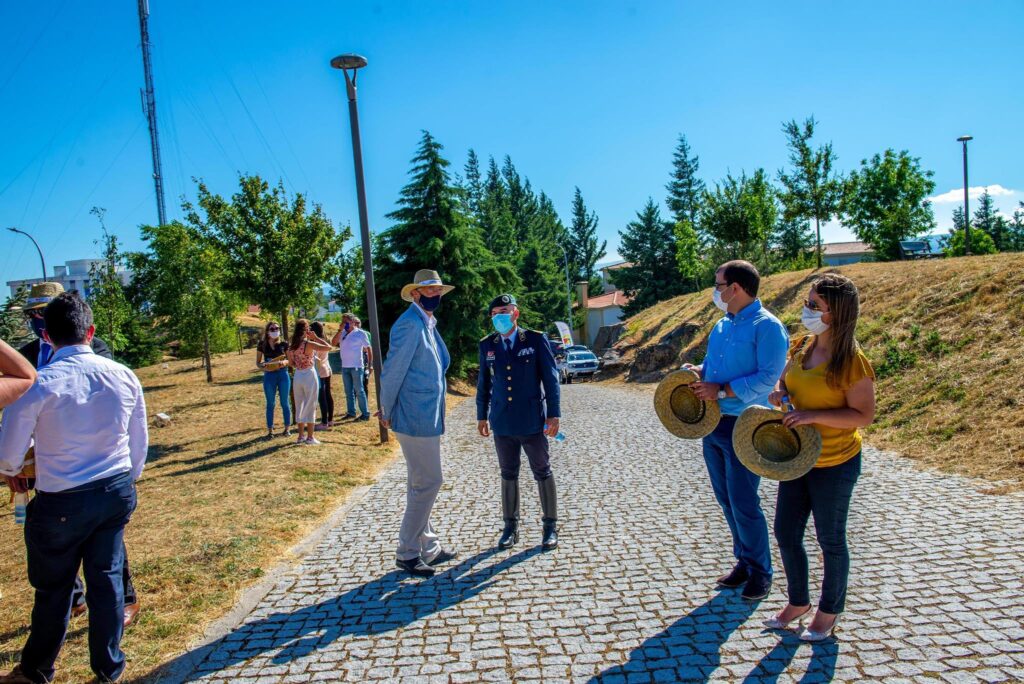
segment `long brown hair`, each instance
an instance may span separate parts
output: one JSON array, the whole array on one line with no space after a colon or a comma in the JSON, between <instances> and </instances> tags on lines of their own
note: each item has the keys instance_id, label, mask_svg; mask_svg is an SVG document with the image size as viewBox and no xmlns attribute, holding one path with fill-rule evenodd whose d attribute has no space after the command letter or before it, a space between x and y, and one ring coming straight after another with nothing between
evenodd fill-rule
<instances>
[{"instance_id":1,"label":"long brown hair","mask_svg":"<svg viewBox=\"0 0 1024 684\"><path fill-rule=\"evenodd\" d=\"M277 325L280 331L280 326L275 320L269 320L266 325L261 340L265 354L275 343L269 338L269 328L273 325Z\"/></svg>"},{"instance_id":2,"label":"long brown hair","mask_svg":"<svg viewBox=\"0 0 1024 684\"><path fill-rule=\"evenodd\" d=\"M309 328L310 324L308 320L304 318L300 318L295 322L294 331L291 339L290 348L294 350L298 349L305 342L305 338Z\"/></svg>"},{"instance_id":3,"label":"long brown hair","mask_svg":"<svg viewBox=\"0 0 1024 684\"><path fill-rule=\"evenodd\" d=\"M827 273L816 279L812 286L814 290L828 305L831 316L830 328L832 333L831 354L826 367L826 381L830 388L842 390L848 389L848 379L858 353L859 346L855 338L856 327L859 314L859 293L853 282L845 276L835 273Z\"/></svg>"}]
</instances>

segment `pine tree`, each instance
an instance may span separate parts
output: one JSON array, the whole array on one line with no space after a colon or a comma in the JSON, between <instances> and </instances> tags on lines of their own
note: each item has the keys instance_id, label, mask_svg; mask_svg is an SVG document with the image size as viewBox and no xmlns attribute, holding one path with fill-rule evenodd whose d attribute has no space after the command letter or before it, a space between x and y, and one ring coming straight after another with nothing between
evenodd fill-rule
<instances>
[{"instance_id":1,"label":"pine tree","mask_svg":"<svg viewBox=\"0 0 1024 684\"><path fill-rule=\"evenodd\" d=\"M1011 237L1009 224L1004 217L999 215L992 197L986 188L979 200L979 205L974 214L973 224L975 228L983 230L990 235L994 244L999 251L1006 251L1010 244Z\"/></svg>"},{"instance_id":2,"label":"pine tree","mask_svg":"<svg viewBox=\"0 0 1024 684\"><path fill-rule=\"evenodd\" d=\"M484 196L484 191L479 164L479 160L474 150L471 148L468 152L468 157L464 170L465 174L464 187L467 209L473 216L479 219L481 213Z\"/></svg>"},{"instance_id":3,"label":"pine tree","mask_svg":"<svg viewBox=\"0 0 1024 684\"><path fill-rule=\"evenodd\" d=\"M1010 223L1010 250L1015 251L1024 251L1024 201L1021 201L1018 208L1014 212L1013 217Z\"/></svg>"},{"instance_id":4,"label":"pine tree","mask_svg":"<svg viewBox=\"0 0 1024 684\"><path fill-rule=\"evenodd\" d=\"M650 197L644 208L637 213L637 220L630 222L624 231L619 231L621 241L619 251L625 260L632 263L632 267L616 269L614 278L615 284L625 291L632 299L624 309L625 315L630 315L648 307L659 301L670 298L682 292L683 284L679 277L676 260L676 245L671 224L662 219L658 205Z\"/></svg>"},{"instance_id":5,"label":"pine tree","mask_svg":"<svg viewBox=\"0 0 1024 684\"><path fill-rule=\"evenodd\" d=\"M685 135L680 134L673 157L670 181L666 186L668 193L666 203L672 213L676 223L687 221L696 229L698 212L705 188L705 184L697 175L699 168L699 158L696 154L691 157L691 151Z\"/></svg>"},{"instance_id":6,"label":"pine tree","mask_svg":"<svg viewBox=\"0 0 1024 684\"><path fill-rule=\"evenodd\" d=\"M572 206L572 220L565 246L569 261L570 270L574 281L587 281L591 292L599 292L603 286L595 264L606 255L607 241L598 242L597 232L598 218L594 212L588 212L580 189L576 186Z\"/></svg>"},{"instance_id":7,"label":"pine tree","mask_svg":"<svg viewBox=\"0 0 1024 684\"><path fill-rule=\"evenodd\" d=\"M402 189L397 209L387 216L397 223L380 234L375 279L380 296L382 328L388 327L408 305L399 298L402 286L411 282L417 269L428 268L436 270L445 282L455 286L456 290L445 297L438 313L439 327L452 356L453 372L461 374L476 361L477 340L484 334L485 310L488 301L500 292L518 290L518 278L508 265L500 262L486 246L480 232L467 213L460 188L454 185L447 170L450 163L440 155L444 147L425 130L412 163L409 183ZM385 341L388 333L381 330Z\"/></svg>"},{"instance_id":8,"label":"pine tree","mask_svg":"<svg viewBox=\"0 0 1024 684\"><path fill-rule=\"evenodd\" d=\"M673 226L676 254L676 262L680 277L683 283L683 292L694 292L702 289L701 284L707 268L706 261L702 259L700 239L692 221L684 220L676 222Z\"/></svg>"}]
</instances>

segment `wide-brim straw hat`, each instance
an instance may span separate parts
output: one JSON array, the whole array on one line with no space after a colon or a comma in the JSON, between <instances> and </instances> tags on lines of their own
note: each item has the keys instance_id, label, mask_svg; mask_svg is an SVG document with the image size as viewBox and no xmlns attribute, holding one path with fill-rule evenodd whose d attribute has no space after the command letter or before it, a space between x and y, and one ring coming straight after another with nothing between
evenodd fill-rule
<instances>
[{"instance_id":1,"label":"wide-brim straw hat","mask_svg":"<svg viewBox=\"0 0 1024 684\"><path fill-rule=\"evenodd\" d=\"M414 301L411 295L412 291L422 287L439 286L443 288L442 295L449 293L456 288L452 285L445 285L437 272L433 270L422 269L417 271L414 278L414 282L404 286L401 291L401 298L405 301L410 302Z\"/></svg>"},{"instance_id":2,"label":"wide-brim straw hat","mask_svg":"<svg viewBox=\"0 0 1024 684\"><path fill-rule=\"evenodd\" d=\"M793 428L786 427L782 422L784 411L761 406L751 406L744 410L736 422L733 433L733 447L738 458L744 466L757 475L777 481L786 481L798 478L810 471L817 462L822 450L822 440L820 432L811 425L800 425Z\"/></svg>"},{"instance_id":3,"label":"wide-brim straw hat","mask_svg":"<svg viewBox=\"0 0 1024 684\"><path fill-rule=\"evenodd\" d=\"M667 430L676 436L686 439L698 439L706 436L714 431L720 421L721 413L717 401L709 401L697 399L690 385L701 380L696 372L684 369L669 374L659 384L655 393L654 402L657 415Z\"/></svg>"},{"instance_id":4,"label":"wide-brim straw hat","mask_svg":"<svg viewBox=\"0 0 1024 684\"><path fill-rule=\"evenodd\" d=\"M62 284L58 282L40 282L32 285L25 304L22 308L24 310L32 310L44 308L51 301L64 292Z\"/></svg>"}]
</instances>

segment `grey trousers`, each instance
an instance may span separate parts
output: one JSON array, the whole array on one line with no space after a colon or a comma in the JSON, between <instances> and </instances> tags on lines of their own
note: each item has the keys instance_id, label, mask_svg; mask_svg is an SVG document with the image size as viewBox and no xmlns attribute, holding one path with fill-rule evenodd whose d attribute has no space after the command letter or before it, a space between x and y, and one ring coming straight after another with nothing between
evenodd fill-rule
<instances>
[{"instance_id":1,"label":"grey trousers","mask_svg":"<svg viewBox=\"0 0 1024 684\"><path fill-rule=\"evenodd\" d=\"M400 530L398 547L396 555L398 560L409 560L420 557L428 564L437 557L442 548L429 520L434 503L443 482L440 453L440 437L417 437L395 432L395 436L401 447L408 468L407 483L406 508Z\"/></svg>"}]
</instances>

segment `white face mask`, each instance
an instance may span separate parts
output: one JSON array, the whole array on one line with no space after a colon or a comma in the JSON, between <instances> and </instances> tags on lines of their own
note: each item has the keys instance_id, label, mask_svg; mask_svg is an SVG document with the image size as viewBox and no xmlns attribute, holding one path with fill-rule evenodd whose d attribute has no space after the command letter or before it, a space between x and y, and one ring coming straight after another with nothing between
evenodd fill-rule
<instances>
[{"instance_id":1,"label":"white face mask","mask_svg":"<svg viewBox=\"0 0 1024 684\"><path fill-rule=\"evenodd\" d=\"M267 336L271 339L277 339L281 336L279 331L270 331Z\"/></svg>"},{"instance_id":2,"label":"white face mask","mask_svg":"<svg viewBox=\"0 0 1024 684\"><path fill-rule=\"evenodd\" d=\"M713 299L714 303L720 310L724 312L728 312L728 304L723 301L721 293L716 286L713 290Z\"/></svg>"},{"instance_id":3,"label":"white face mask","mask_svg":"<svg viewBox=\"0 0 1024 684\"><path fill-rule=\"evenodd\" d=\"M805 305L802 310L802 314L801 319L802 323L812 334L819 335L825 332L829 328L829 324L822 322L823 312L812 310Z\"/></svg>"}]
</instances>

